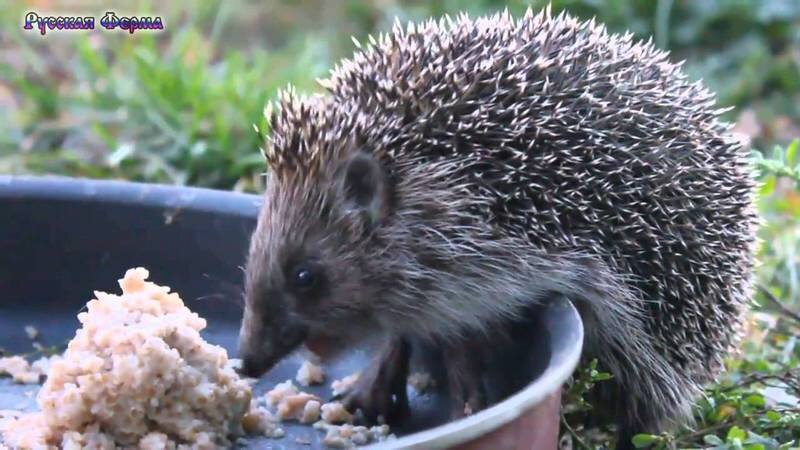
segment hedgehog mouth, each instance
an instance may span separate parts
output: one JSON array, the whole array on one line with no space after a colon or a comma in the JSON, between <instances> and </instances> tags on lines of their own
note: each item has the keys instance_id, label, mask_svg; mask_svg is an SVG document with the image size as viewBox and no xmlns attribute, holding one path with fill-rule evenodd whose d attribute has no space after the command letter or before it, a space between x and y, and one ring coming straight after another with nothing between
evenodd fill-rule
<instances>
[{"instance_id":1,"label":"hedgehog mouth","mask_svg":"<svg viewBox=\"0 0 800 450\"><path fill-rule=\"evenodd\" d=\"M304 342L304 346L310 351L321 358L325 360L333 358L339 354L346 345L343 339L327 333L321 332L317 332L315 333L309 333Z\"/></svg>"}]
</instances>

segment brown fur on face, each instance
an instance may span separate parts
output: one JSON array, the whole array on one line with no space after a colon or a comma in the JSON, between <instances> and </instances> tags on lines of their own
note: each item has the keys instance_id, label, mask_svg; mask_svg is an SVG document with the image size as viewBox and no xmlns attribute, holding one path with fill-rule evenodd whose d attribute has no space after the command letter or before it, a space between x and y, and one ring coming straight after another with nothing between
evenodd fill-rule
<instances>
[{"instance_id":1,"label":"brown fur on face","mask_svg":"<svg viewBox=\"0 0 800 450\"><path fill-rule=\"evenodd\" d=\"M307 172L278 165L268 179L264 206L252 238L246 271L246 303L240 338L240 352L245 364L245 370L256 377L307 339L319 339L326 336L351 337L362 335L371 323L370 304L380 291L376 278L369 273L370 263L363 248L374 246L372 231L383 217L383 206L387 193L387 181L376 158L355 148L336 153L336 159L327 159L326 163L334 167L327 177L309 177ZM302 271L312 272L313 282L307 286L298 286L297 278Z\"/></svg>"}]
</instances>

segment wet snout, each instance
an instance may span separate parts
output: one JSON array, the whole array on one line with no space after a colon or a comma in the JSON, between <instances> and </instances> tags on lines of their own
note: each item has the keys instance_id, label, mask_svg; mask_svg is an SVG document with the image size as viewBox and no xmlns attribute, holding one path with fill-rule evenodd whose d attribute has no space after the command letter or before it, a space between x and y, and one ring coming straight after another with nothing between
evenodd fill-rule
<instances>
[{"instance_id":1,"label":"wet snout","mask_svg":"<svg viewBox=\"0 0 800 450\"><path fill-rule=\"evenodd\" d=\"M242 367L240 371L242 375L255 378L259 377L269 370L283 358L297 348L304 340L307 332L306 328L302 323L285 318L281 320L273 320L268 323L256 320L245 310L239 337L239 356L242 360Z\"/></svg>"}]
</instances>

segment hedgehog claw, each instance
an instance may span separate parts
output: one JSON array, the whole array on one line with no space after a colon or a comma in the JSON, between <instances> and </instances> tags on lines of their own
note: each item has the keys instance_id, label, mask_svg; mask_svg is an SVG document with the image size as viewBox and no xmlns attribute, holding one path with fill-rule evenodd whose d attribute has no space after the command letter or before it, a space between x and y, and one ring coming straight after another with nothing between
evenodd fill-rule
<instances>
[{"instance_id":1,"label":"hedgehog claw","mask_svg":"<svg viewBox=\"0 0 800 450\"><path fill-rule=\"evenodd\" d=\"M446 351L446 361L451 407L451 419L456 420L480 411L486 406L486 397L482 375L482 367L478 360L466 355L463 347Z\"/></svg>"},{"instance_id":2,"label":"hedgehog claw","mask_svg":"<svg viewBox=\"0 0 800 450\"><path fill-rule=\"evenodd\" d=\"M346 409L355 416L356 423L369 424L378 423L381 416L388 422L395 422L406 416L409 409L406 391L406 382L408 374L408 364L410 353L410 347L406 340L399 337L391 340L380 354L362 374L351 388L344 392L333 397L342 402Z\"/></svg>"}]
</instances>

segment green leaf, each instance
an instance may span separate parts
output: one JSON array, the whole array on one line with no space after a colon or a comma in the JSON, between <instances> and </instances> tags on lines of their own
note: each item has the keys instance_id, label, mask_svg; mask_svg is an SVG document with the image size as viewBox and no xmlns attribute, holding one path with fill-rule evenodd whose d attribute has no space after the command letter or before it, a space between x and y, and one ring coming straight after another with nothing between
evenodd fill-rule
<instances>
[{"instance_id":1,"label":"green leaf","mask_svg":"<svg viewBox=\"0 0 800 450\"><path fill-rule=\"evenodd\" d=\"M800 148L800 139L794 139L789 145L786 150L786 161L787 165L791 166L795 166L797 163L797 158L798 148Z\"/></svg>"},{"instance_id":2,"label":"green leaf","mask_svg":"<svg viewBox=\"0 0 800 450\"><path fill-rule=\"evenodd\" d=\"M717 436L716 435L708 434L703 437L703 441L708 444L713 445L720 446L725 444L724 441Z\"/></svg>"},{"instance_id":3,"label":"green leaf","mask_svg":"<svg viewBox=\"0 0 800 450\"><path fill-rule=\"evenodd\" d=\"M729 431L726 438L728 442L734 441L735 439L742 440L746 439L747 433L743 430L737 426L732 426Z\"/></svg>"},{"instance_id":4,"label":"green leaf","mask_svg":"<svg viewBox=\"0 0 800 450\"><path fill-rule=\"evenodd\" d=\"M771 369L769 362L765 360L761 359L757 361L756 361L754 365L754 368L759 372L769 372Z\"/></svg>"},{"instance_id":5,"label":"green leaf","mask_svg":"<svg viewBox=\"0 0 800 450\"><path fill-rule=\"evenodd\" d=\"M765 405L765 400L763 396L759 394L753 394L746 397L745 400L746 403L752 406L759 407L764 407Z\"/></svg>"},{"instance_id":6,"label":"green leaf","mask_svg":"<svg viewBox=\"0 0 800 450\"><path fill-rule=\"evenodd\" d=\"M777 178L773 175L768 175L765 179L761 186L759 193L762 197L770 195L775 192L775 190L777 183Z\"/></svg>"},{"instance_id":7,"label":"green leaf","mask_svg":"<svg viewBox=\"0 0 800 450\"><path fill-rule=\"evenodd\" d=\"M647 448L651 446L660 440L660 437L656 435L646 434L637 434L632 438L632 442L636 448Z\"/></svg>"}]
</instances>

